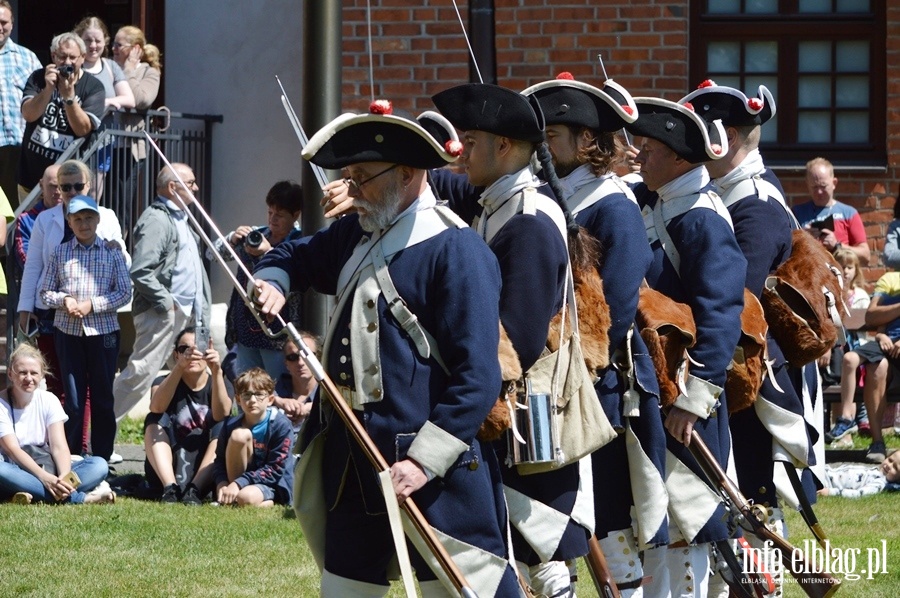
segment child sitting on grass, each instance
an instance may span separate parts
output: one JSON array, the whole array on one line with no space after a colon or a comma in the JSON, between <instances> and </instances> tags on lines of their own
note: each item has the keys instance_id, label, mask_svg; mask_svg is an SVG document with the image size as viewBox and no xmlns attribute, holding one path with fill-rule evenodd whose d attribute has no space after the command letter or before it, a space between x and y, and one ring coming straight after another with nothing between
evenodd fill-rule
<instances>
[{"instance_id":1,"label":"child sitting on grass","mask_svg":"<svg viewBox=\"0 0 900 598\"><path fill-rule=\"evenodd\" d=\"M252 368L235 379L235 397L242 413L227 420L220 434L214 464L214 473L218 502L223 505L258 506L286 505L291 503L293 480L293 456L291 452L294 434L290 420L279 410L273 406L275 383L265 371L259 368Z\"/></svg>"}]
</instances>

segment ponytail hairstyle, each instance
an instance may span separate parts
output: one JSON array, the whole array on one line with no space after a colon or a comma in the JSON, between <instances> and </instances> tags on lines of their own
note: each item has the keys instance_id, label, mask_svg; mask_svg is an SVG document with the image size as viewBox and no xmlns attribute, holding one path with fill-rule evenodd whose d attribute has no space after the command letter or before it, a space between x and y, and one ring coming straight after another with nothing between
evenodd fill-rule
<instances>
[{"instance_id":1,"label":"ponytail hairstyle","mask_svg":"<svg viewBox=\"0 0 900 598\"><path fill-rule=\"evenodd\" d=\"M161 71L162 67L161 60L161 53L159 49L156 45L148 43L143 48L144 51L142 59L145 62L151 67Z\"/></svg>"},{"instance_id":2,"label":"ponytail hairstyle","mask_svg":"<svg viewBox=\"0 0 900 598\"><path fill-rule=\"evenodd\" d=\"M589 268L596 270L600 252L599 242L576 222L565 202L565 196L552 163L552 158L546 141L536 145L536 154L544 173L544 177L554 194L557 202L564 214L566 223L568 250L573 272L573 277L576 284L582 279L583 273Z\"/></svg>"}]
</instances>

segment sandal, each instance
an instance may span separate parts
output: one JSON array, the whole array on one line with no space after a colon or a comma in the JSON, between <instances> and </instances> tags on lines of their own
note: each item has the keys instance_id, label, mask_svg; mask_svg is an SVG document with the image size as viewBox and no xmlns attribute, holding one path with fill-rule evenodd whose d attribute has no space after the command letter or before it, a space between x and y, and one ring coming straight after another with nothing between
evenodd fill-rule
<instances>
[{"instance_id":1,"label":"sandal","mask_svg":"<svg viewBox=\"0 0 900 598\"><path fill-rule=\"evenodd\" d=\"M10 502L14 504L25 505L31 504L33 500L33 495L27 492L16 492L13 496Z\"/></svg>"}]
</instances>

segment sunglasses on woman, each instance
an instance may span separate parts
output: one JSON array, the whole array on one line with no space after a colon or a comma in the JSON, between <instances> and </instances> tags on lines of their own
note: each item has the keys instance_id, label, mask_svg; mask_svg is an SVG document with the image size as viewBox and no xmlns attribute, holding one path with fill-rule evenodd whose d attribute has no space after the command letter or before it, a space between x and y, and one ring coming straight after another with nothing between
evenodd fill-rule
<instances>
[{"instance_id":1,"label":"sunglasses on woman","mask_svg":"<svg viewBox=\"0 0 900 598\"><path fill-rule=\"evenodd\" d=\"M59 187L61 191L66 192L71 192L73 189L77 192L82 192L87 185L84 183L76 183L70 184L60 184Z\"/></svg>"},{"instance_id":2,"label":"sunglasses on woman","mask_svg":"<svg viewBox=\"0 0 900 598\"><path fill-rule=\"evenodd\" d=\"M291 353L286 355L285 354L284 359L289 362L296 362L300 360L300 353Z\"/></svg>"}]
</instances>

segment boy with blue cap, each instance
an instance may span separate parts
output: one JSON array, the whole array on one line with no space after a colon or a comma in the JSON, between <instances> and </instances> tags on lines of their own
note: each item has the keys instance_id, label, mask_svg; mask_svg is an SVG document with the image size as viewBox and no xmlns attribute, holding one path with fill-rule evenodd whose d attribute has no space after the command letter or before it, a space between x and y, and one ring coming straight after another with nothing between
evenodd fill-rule
<instances>
[{"instance_id":1,"label":"boy with blue cap","mask_svg":"<svg viewBox=\"0 0 900 598\"><path fill-rule=\"evenodd\" d=\"M117 247L113 248L97 236L100 213L96 201L89 196L77 195L69 201L66 219L75 236L57 247L39 284L41 299L55 311L54 333L62 380L65 390L65 410L69 418L66 429L70 452L81 455L85 400L89 382L91 391L91 449L94 454L108 460L113 451L116 430L112 385L116 370L120 339L116 310L130 301L132 293L130 277L123 254Z\"/></svg>"}]
</instances>

